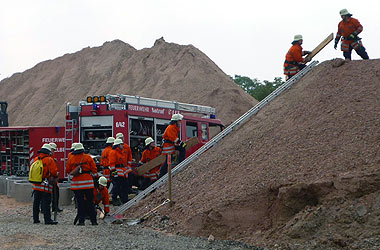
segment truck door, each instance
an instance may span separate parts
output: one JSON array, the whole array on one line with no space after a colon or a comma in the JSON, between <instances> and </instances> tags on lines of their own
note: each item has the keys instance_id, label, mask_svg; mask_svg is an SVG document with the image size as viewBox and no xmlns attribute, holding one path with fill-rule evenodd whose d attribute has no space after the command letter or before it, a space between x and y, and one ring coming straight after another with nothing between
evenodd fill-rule
<instances>
[{"instance_id":1,"label":"truck door","mask_svg":"<svg viewBox=\"0 0 380 250\"><path fill-rule=\"evenodd\" d=\"M150 137L154 138L154 123L153 118L145 117L140 117L130 116L129 119L129 146L131 147L133 160L134 158L135 162L137 162L141 159L142 153L145 147L145 138Z\"/></svg>"},{"instance_id":2,"label":"truck door","mask_svg":"<svg viewBox=\"0 0 380 250\"><path fill-rule=\"evenodd\" d=\"M162 143L163 135L167 126L169 125L170 121L171 120L167 120L155 118L155 132L156 138L152 137L154 138L157 146L162 146Z\"/></svg>"},{"instance_id":3,"label":"truck door","mask_svg":"<svg viewBox=\"0 0 380 250\"><path fill-rule=\"evenodd\" d=\"M105 143L107 138L113 136L113 116L92 116L90 117L81 117L80 122L80 141L82 142L85 149L89 154L94 155L101 155L102 151L105 147Z\"/></svg>"}]
</instances>

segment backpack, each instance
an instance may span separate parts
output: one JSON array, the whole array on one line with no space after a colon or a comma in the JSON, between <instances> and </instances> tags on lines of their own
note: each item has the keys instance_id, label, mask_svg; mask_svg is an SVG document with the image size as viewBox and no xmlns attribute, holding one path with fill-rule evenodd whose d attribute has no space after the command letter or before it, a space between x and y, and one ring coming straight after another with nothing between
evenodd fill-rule
<instances>
[{"instance_id":1,"label":"backpack","mask_svg":"<svg viewBox=\"0 0 380 250\"><path fill-rule=\"evenodd\" d=\"M29 182L33 183L38 184L42 183L43 169L44 168L42 160L44 158L39 158L38 156L38 160L35 161L31 166L29 172Z\"/></svg>"}]
</instances>

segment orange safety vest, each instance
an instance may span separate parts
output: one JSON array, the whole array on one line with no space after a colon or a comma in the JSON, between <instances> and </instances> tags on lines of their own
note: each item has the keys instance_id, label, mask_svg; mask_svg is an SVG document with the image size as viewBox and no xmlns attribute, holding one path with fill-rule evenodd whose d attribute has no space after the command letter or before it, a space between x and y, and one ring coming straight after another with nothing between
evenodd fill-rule
<instances>
[{"instance_id":1,"label":"orange safety vest","mask_svg":"<svg viewBox=\"0 0 380 250\"><path fill-rule=\"evenodd\" d=\"M306 63L306 60L302 57L303 55L302 46L298 43L296 43L292 45L292 46L289 50L286 55L286 58L284 64L284 74L290 76L297 74L300 70L298 63Z\"/></svg>"},{"instance_id":2,"label":"orange safety vest","mask_svg":"<svg viewBox=\"0 0 380 250\"><path fill-rule=\"evenodd\" d=\"M338 31L335 39L338 40L343 36L343 39L341 45L341 50L344 51L348 52L349 50L350 44L353 49L357 50L360 46L363 46L361 40L348 40L349 36L355 32L358 34L362 32L363 31L363 27L357 19L350 17L345 21L340 21L338 25Z\"/></svg>"},{"instance_id":3,"label":"orange safety vest","mask_svg":"<svg viewBox=\"0 0 380 250\"><path fill-rule=\"evenodd\" d=\"M37 159L42 159L43 167L43 171L42 180L46 179L50 177L57 177L58 172L58 168L53 158L51 157L47 154L43 153L39 153L39 156L35 158L33 162L39 160ZM53 186L45 181L41 182L43 183L33 183L32 185L32 189L36 191L40 191L45 192L52 194Z\"/></svg>"},{"instance_id":4,"label":"orange safety vest","mask_svg":"<svg viewBox=\"0 0 380 250\"><path fill-rule=\"evenodd\" d=\"M98 205L101 202L101 200L104 206L104 210L107 214L108 213L110 212L110 208L109 193L107 187L103 187L103 189L95 188L94 189L94 204Z\"/></svg>"},{"instance_id":5,"label":"orange safety vest","mask_svg":"<svg viewBox=\"0 0 380 250\"><path fill-rule=\"evenodd\" d=\"M125 153L127 164L125 166L125 170L124 174L128 177L128 173L132 172L132 167L131 169L132 164L132 160L133 160L132 156L132 152L130 146L128 144L124 143L123 149L122 151L124 155Z\"/></svg>"},{"instance_id":6,"label":"orange safety vest","mask_svg":"<svg viewBox=\"0 0 380 250\"><path fill-rule=\"evenodd\" d=\"M162 154L166 155L171 154L173 154L175 151L175 145L178 145L179 141L180 140L178 136L180 131L180 128L175 124L170 124L166 129L163 135L163 139L165 140L163 145Z\"/></svg>"},{"instance_id":7,"label":"orange safety vest","mask_svg":"<svg viewBox=\"0 0 380 250\"><path fill-rule=\"evenodd\" d=\"M102 165L104 169L103 170L103 176L108 180L106 181L111 182L110 177L109 159L109 155L112 150L112 146L108 146L103 150L101 158L101 165Z\"/></svg>"},{"instance_id":8,"label":"orange safety vest","mask_svg":"<svg viewBox=\"0 0 380 250\"><path fill-rule=\"evenodd\" d=\"M109 163L111 172L113 172L116 170L119 177L125 177L125 171L126 171L125 167L127 162L126 157L126 155L118 147L116 148L111 150L109 154Z\"/></svg>"},{"instance_id":9,"label":"orange safety vest","mask_svg":"<svg viewBox=\"0 0 380 250\"><path fill-rule=\"evenodd\" d=\"M66 167L66 172L69 173L79 165L81 165L83 173L73 177L70 189L72 190L76 190L93 189L94 187L93 178L91 174L96 175L97 175L97 169L94 161L90 155L82 153L78 154L72 154L72 155L68 160Z\"/></svg>"},{"instance_id":10,"label":"orange safety vest","mask_svg":"<svg viewBox=\"0 0 380 250\"><path fill-rule=\"evenodd\" d=\"M161 150L159 147L155 147L151 150L149 150L149 148L143 151L142 157L140 161L141 164L148 162L159 156L161 154ZM159 173L161 165L164 165L162 164L161 164L152 169L148 172L143 175L144 177L149 178L153 181L157 180L158 178Z\"/></svg>"}]
</instances>

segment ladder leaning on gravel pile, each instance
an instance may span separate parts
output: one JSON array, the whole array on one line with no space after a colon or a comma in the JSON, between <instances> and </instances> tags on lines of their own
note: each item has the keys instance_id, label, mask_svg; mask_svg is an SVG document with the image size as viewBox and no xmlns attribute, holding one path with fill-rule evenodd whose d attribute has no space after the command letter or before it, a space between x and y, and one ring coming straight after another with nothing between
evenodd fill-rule
<instances>
[{"instance_id":1,"label":"ladder leaning on gravel pile","mask_svg":"<svg viewBox=\"0 0 380 250\"><path fill-rule=\"evenodd\" d=\"M214 137L208 142L187 158L175 167L172 171L173 176L177 173L183 169L191 162L199 156L210 148L217 144L220 140L237 128L260 110L267 104L301 78L307 73L314 67L318 64L318 61L313 61L307 66L286 82L257 104L222 131ZM106 222L112 222L116 220L121 214L144 198L152 192L152 191L166 183L168 179L168 174L159 179L131 200L118 208L112 215L106 218Z\"/></svg>"}]
</instances>

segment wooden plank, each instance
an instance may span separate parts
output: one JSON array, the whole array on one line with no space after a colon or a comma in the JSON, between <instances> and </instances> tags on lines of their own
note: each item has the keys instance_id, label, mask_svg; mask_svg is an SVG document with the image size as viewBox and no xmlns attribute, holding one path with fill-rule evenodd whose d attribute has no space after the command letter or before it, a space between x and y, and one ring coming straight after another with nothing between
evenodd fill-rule
<instances>
[{"instance_id":1,"label":"wooden plank","mask_svg":"<svg viewBox=\"0 0 380 250\"><path fill-rule=\"evenodd\" d=\"M333 33L331 33L328 37L317 46L306 58L311 60L314 56L320 52L325 46L333 40Z\"/></svg>"},{"instance_id":2,"label":"wooden plank","mask_svg":"<svg viewBox=\"0 0 380 250\"><path fill-rule=\"evenodd\" d=\"M200 143L199 139L197 137L193 137L185 142L186 144L186 150L188 150L192 148L194 146Z\"/></svg>"},{"instance_id":3,"label":"wooden plank","mask_svg":"<svg viewBox=\"0 0 380 250\"><path fill-rule=\"evenodd\" d=\"M160 155L154 159L144 164L136 169L136 172L139 174L137 175L142 175L154 168L164 163L166 159L166 156L164 155ZM199 139L197 137L193 137L187 141L186 142L186 150L188 150L192 148L194 146L200 143Z\"/></svg>"},{"instance_id":4,"label":"wooden plank","mask_svg":"<svg viewBox=\"0 0 380 250\"><path fill-rule=\"evenodd\" d=\"M154 168L164 163L166 159L166 156L164 155L159 155L159 156L148 162L137 168L136 171L139 174L137 175L142 175Z\"/></svg>"}]
</instances>

